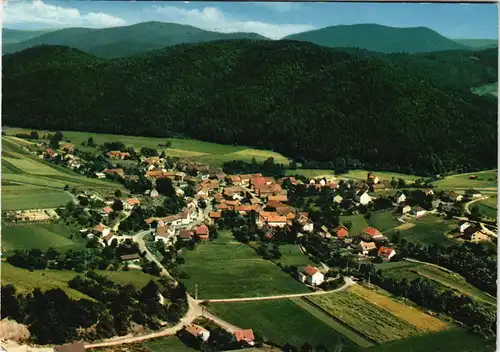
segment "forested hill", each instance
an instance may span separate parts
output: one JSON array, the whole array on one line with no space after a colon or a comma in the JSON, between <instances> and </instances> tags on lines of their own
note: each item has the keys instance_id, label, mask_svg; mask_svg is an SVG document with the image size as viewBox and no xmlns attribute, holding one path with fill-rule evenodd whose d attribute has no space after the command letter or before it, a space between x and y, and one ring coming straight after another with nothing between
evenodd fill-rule
<instances>
[{"instance_id":1,"label":"forested hill","mask_svg":"<svg viewBox=\"0 0 500 352\"><path fill-rule=\"evenodd\" d=\"M268 39L255 33L222 33L204 30L191 26L172 23L158 22L145 22L128 26L98 29L86 28L67 28L47 33L24 41L3 46L3 54L17 52L28 48L45 44L50 45L60 45L72 47L103 58L115 58L135 55L170 46L185 43L192 43L234 39L255 39L261 40Z\"/></svg>"},{"instance_id":2,"label":"forested hill","mask_svg":"<svg viewBox=\"0 0 500 352\"><path fill-rule=\"evenodd\" d=\"M324 46L331 47L355 47L385 53L406 52L411 53L470 49L470 47L453 41L426 27L404 28L398 28L374 24L356 24L354 25L344 25L332 26L316 30L294 34L284 38L285 39L305 41Z\"/></svg>"},{"instance_id":3,"label":"forested hill","mask_svg":"<svg viewBox=\"0 0 500 352\"><path fill-rule=\"evenodd\" d=\"M199 44L181 45L138 57L89 62L84 52L81 60L75 59L75 51L68 55L60 55L63 48L49 46L29 49L25 52L3 56L3 123L7 125L36 128L88 131L165 137L177 132L201 140L271 149L292 157L320 161L331 161L333 166L356 165L352 159L360 160L358 167L380 168L406 172L433 173L465 167L476 168L496 168L497 130L496 99L472 94L468 85L474 81L497 82L497 69L489 64L491 53L471 53L457 73L448 75L456 70L453 57L445 53L432 57L407 55L393 56L371 56L364 52L336 50L301 42L285 41L246 41L232 40ZM52 63L60 57L67 57L73 64Z\"/></svg>"}]
</instances>

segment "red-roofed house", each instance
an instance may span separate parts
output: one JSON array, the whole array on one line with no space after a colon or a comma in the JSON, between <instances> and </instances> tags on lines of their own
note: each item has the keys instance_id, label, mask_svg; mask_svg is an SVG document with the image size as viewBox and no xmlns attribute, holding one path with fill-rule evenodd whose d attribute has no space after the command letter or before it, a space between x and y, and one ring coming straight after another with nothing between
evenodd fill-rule
<instances>
[{"instance_id":1,"label":"red-roofed house","mask_svg":"<svg viewBox=\"0 0 500 352\"><path fill-rule=\"evenodd\" d=\"M373 240L384 240L386 239L378 229L372 227L368 227L364 229L362 233L362 237Z\"/></svg>"},{"instance_id":2,"label":"red-roofed house","mask_svg":"<svg viewBox=\"0 0 500 352\"><path fill-rule=\"evenodd\" d=\"M234 332L234 336L235 336L237 342L245 342L249 345L253 346L254 344L255 337L252 329L247 329L243 330L238 330Z\"/></svg>"},{"instance_id":3,"label":"red-roofed house","mask_svg":"<svg viewBox=\"0 0 500 352\"><path fill-rule=\"evenodd\" d=\"M340 239L342 239L349 236L349 232L347 228L346 227L342 225L338 225L333 231L337 236Z\"/></svg>"},{"instance_id":4,"label":"red-roofed house","mask_svg":"<svg viewBox=\"0 0 500 352\"><path fill-rule=\"evenodd\" d=\"M108 206L104 208L103 209L104 213L108 215L112 213L113 211L114 210L110 207Z\"/></svg>"},{"instance_id":5,"label":"red-roofed house","mask_svg":"<svg viewBox=\"0 0 500 352\"><path fill-rule=\"evenodd\" d=\"M129 210L134 209L132 208L136 206L141 204L140 203L139 199L135 198L130 198L125 201L127 202L123 202L124 209Z\"/></svg>"},{"instance_id":6,"label":"red-roofed house","mask_svg":"<svg viewBox=\"0 0 500 352\"><path fill-rule=\"evenodd\" d=\"M128 152L114 151L108 151L110 152L106 153L107 156L112 159L120 159L122 160L126 158L126 157L130 157L130 155Z\"/></svg>"},{"instance_id":7,"label":"red-roofed house","mask_svg":"<svg viewBox=\"0 0 500 352\"><path fill-rule=\"evenodd\" d=\"M201 337L201 339L205 342L209 339L210 333L209 331L195 324L189 324L189 325L185 327L185 331L192 336L196 338Z\"/></svg>"},{"instance_id":8,"label":"red-roofed house","mask_svg":"<svg viewBox=\"0 0 500 352\"><path fill-rule=\"evenodd\" d=\"M159 226L156 228L155 237L155 242L161 241L165 243L169 243L170 238L174 238L173 237L175 233L174 228L167 225L161 225L163 226Z\"/></svg>"},{"instance_id":9,"label":"red-roofed house","mask_svg":"<svg viewBox=\"0 0 500 352\"><path fill-rule=\"evenodd\" d=\"M260 227L266 224L270 226L271 227L282 227L286 225L287 221L287 220L286 216L281 216L277 213L273 212L260 212L257 217L256 220L256 224Z\"/></svg>"},{"instance_id":10,"label":"red-roofed house","mask_svg":"<svg viewBox=\"0 0 500 352\"><path fill-rule=\"evenodd\" d=\"M186 229L179 231L179 238L181 238L183 240L191 240L193 236L193 232L190 230Z\"/></svg>"},{"instance_id":11,"label":"red-roofed house","mask_svg":"<svg viewBox=\"0 0 500 352\"><path fill-rule=\"evenodd\" d=\"M209 240L209 230L208 228L204 223L196 228L195 233L201 240Z\"/></svg>"},{"instance_id":12,"label":"red-roofed house","mask_svg":"<svg viewBox=\"0 0 500 352\"><path fill-rule=\"evenodd\" d=\"M215 211L217 212L211 212L209 213L209 217L214 221L216 221L220 219L222 214L220 211Z\"/></svg>"},{"instance_id":13,"label":"red-roofed house","mask_svg":"<svg viewBox=\"0 0 500 352\"><path fill-rule=\"evenodd\" d=\"M324 275L316 268L311 266L312 265L306 265L299 273L299 281L306 283L313 286L321 285L323 283L324 279Z\"/></svg>"},{"instance_id":14,"label":"red-roofed house","mask_svg":"<svg viewBox=\"0 0 500 352\"><path fill-rule=\"evenodd\" d=\"M358 246L358 248L362 254L367 255L371 253L372 251L376 250L376 246L374 242L367 242L361 241Z\"/></svg>"},{"instance_id":15,"label":"red-roofed house","mask_svg":"<svg viewBox=\"0 0 500 352\"><path fill-rule=\"evenodd\" d=\"M278 201L274 200L269 200L269 198L266 204L266 208L272 209L276 209L282 207L287 207L287 205Z\"/></svg>"},{"instance_id":16,"label":"red-roofed house","mask_svg":"<svg viewBox=\"0 0 500 352\"><path fill-rule=\"evenodd\" d=\"M382 258L384 262L385 261L389 261L396 253L394 249L387 247L381 246L378 251L378 256Z\"/></svg>"},{"instance_id":17,"label":"red-roofed house","mask_svg":"<svg viewBox=\"0 0 500 352\"><path fill-rule=\"evenodd\" d=\"M107 169L103 170L103 173L111 175L115 174L121 176L125 175L124 174L124 170L121 168L116 168L114 169Z\"/></svg>"}]
</instances>

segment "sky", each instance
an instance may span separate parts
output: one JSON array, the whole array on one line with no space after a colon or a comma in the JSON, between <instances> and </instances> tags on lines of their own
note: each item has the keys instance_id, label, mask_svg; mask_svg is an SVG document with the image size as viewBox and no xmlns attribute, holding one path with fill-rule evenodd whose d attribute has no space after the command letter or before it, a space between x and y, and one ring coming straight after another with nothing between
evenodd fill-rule
<instances>
[{"instance_id":1,"label":"sky","mask_svg":"<svg viewBox=\"0 0 500 352\"><path fill-rule=\"evenodd\" d=\"M380 3L274 2L192 2L188 1L174 2L152 1L100 1L86 0L78 1L66 0L62 1L46 0L4 0L2 15L4 28L35 30L74 27L104 28L128 25L148 21L160 21L191 25L199 28L221 32L254 32L273 39L279 39L290 34L337 25L345 25L361 23L374 23L396 27L428 27L450 38L498 38L498 4L471 4L449 3L445 4L397 3Z\"/></svg>"}]
</instances>

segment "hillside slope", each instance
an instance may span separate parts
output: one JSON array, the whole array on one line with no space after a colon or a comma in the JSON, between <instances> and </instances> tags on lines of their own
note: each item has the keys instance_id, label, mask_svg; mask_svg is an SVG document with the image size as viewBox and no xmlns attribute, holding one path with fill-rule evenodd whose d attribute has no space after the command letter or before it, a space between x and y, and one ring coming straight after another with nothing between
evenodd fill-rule
<instances>
[{"instance_id":1,"label":"hillside slope","mask_svg":"<svg viewBox=\"0 0 500 352\"><path fill-rule=\"evenodd\" d=\"M142 56L92 63L85 58L70 66L51 64L52 53L63 49L49 46L31 49L23 53L3 56L3 124L22 127L62 129L164 137L176 132L198 139L228 144L239 144L274 150L290 157L329 162L330 167L379 168L403 172L431 173L457 169L496 168L497 122L496 98L477 96L470 91L469 81L477 80L476 71L485 68L483 78L496 83L496 69L488 66L489 59L482 59L484 53L471 53L475 59L466 61L455 76L464 78L446 81L447 73L456 70L451 53L440 59L408 55L370 56L330 49L306 43L286 41L232 41L180 45ZM29 68L28 61L44 61L47 69ZM23 54L23 66L15 65Z\"/></svg>"},{"instance_id":2,"label":"hillside slope","mask_svg":"<svg viewBox=\"0 0 500 352\"><path fill-rule=\"evenodd\" d=\"M355 25L344 25L332 26L316 30L291 35L282 39L304 41L327 47L353 47L386 53L397 52L407 52L412 53L451 50L462 50L470 48L455 42L426 27L404 28L399 28L384 26L376 24L357 24Z\"/></svg>"},{"instance_id":3,"label":"hillside slope","mask_svg":"<svg viewBox=\"0 0 500 352\"><path fill-rule=\"evenodd\" d=\"M100 29L82 28L68 28L44 34L28 40L3 46L4 54L17 52L32 47L44 44L69 46L103 58L114 58L134 55L178 44L204 42L227 39L267 39L255 33L222 33L207 31L190 26L171 23L155 22L143 22L135 25Z\"/></svg>"},{"instance_id":4,"label":"hillside slope","mask_svg":"<svg viewBox=\"0 0 500 352\"><path fill-rule=\"evenodd\" d=\"M50 30L43 30L35 31L21 30L2 28L2 45L8 44L17 43L31 39L50 32Z\"/></svg>"},{"instance_id":5,"label":"hillside slope","mask_svg":"<svg viewBox=\"0 0 500 352\"><path fill-rule=\"evenodd\" d=\"M498 47L498 40L492 39L452 39L456 42L460 44L468 46L472 48L479 49L493 48Z\"/></svg>"}]
</instances>

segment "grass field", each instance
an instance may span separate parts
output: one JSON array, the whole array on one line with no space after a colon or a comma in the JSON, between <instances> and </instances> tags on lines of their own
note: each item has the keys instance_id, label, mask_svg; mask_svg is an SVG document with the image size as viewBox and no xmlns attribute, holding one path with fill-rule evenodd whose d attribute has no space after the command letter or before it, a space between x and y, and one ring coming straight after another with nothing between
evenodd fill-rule
<instances>
[{"instance_id":1,"label":"grass field","mask_svg":"<svg viewBox=\"0 0 500 352\"><path fill-rule=\"evenodd\" d=\"M462 329L458 328L453 328L444 331L413 336L406 339L394 341L370 348L365 351L370 352L443 352L492 352L496 350L495 341L487 341L476 335L473 335Z\"/></svg>"},{"instance_id":2,"label":"grass field","mask_svg":"<svg viewBox=\"0 0 500 352\"><path fill-rule=\"evenodd\" d=\"M461 276L457 274L448 273L433 266L419 263L400 261L402 262L387 263L377 267L378 268L384 270L384 275L400 278L406 277L408 280L421 276L434 281L443 289L448 288L454 289L481 301L488 303L492 305L496 305L496 298L489 295L470 284ZM387 266L390 264L395 264L391 266Z\"/></svg>"},{"instance_id":3,"label":"grass field","mask_svg":"<svg viewBox=\"0 0 500 352\"><path fill-rule=\"evenodd\" d=\"M305 343L309 343L314 346L321 344L328 346L329 350L333 350L340 342L343 346L342 351L344 352L361 351L359 347L323 322L298 306L291 300L284 299L280 300L253 302L217 303L209 304L208 309L222 319L242 328L250 328L265 339L281 345L288 343L292 344L296 346L301 346Z\"/></svg>"},{"instance_id":4,"label":"grass field","mask_svg":"<svg viewBox=\"0 0 500 352\"><path fill-rule=\"evenodd\" d=\"M193 352L197 350L187 346L176 336L170 336L170 337L148 340L142 343L141 345L147 348L152 352L162 352L166 351L179 352Z\"/></svg>"},{"instance_id":5,"label":"grass field","mask_svg":"<svg viewBox=\"0 0 500 352\"><path fill-rule=\"evenodd\" d=\"M397 216L390 211L378 211L371 213L371 217L367 220L362 214L346 216L340 216L340 222L344 223L351 220L352 226L350 230L350 234L357 235L361 233L366 227L370 226L374 227L378 229L382 232L392 229L402 224L397 220Z\"/></svg>"},{"instance_id":6,"label":"grass field","mask_svg":"<svg viewBox=\"0 0 500 352\"><path fill-rule=\"evenodd\" d=\"M85 242L79 238L70 239L71 229L61 224L49 223L43 223L41 224L2 224L2 248L6 253L18 249L40 249L44 250L50 247L61 250L72 248L84 247Z\"/></svg>"},{"instance_id":7,"label":"grass field","mask_svg":"<svg viewBox=\"0 0 500 352\"><path fill-rule=\"evenodd\" d=\"M193 251L185 250L184 254L185 264L180 265L180 270L187 272L190 277L182 280L190 292L194 292L196 283L198 287L198 299L234 298L241 297L264 296L291 293L309 292L307 288L287 274L283 272L274 264L257 256L254 250L247 245L234 241L230 233L222 231L217 240L198 244Z\"/></svg>"},{"instance_id":8,"label":"grass field","mask_svg":"<svg viewBox=\"0 0 500 352\"><path fill-rule=\"evenodd\" d=\"M497 170L489 170L478 172L453 175L445 177L443 180L439 180L432 183L440 189L463 189L474 188L478 189L485 188L497 188L498 183L495 178L499 175ZM471 175L475 175L479 178L475 180L468 179Z\"/></svg>"},{"instance_id":9,"label":"grass field","mask_svg":"<svg viewBox=\"0 0 500 352\"><path fill-rule=\"evenodd\" d=\"M400 236L408 241L431 245L432 244L451 245L456 243L451 239L447 238L444 233L456 227L456 221L450 220L444 220L433 215L427 215L423 217L413 221L414 226L408 226L405 224L400 225L401 227L393 229L384 233L390 240L399 230Z\"/></svg>"},{"instance_id":10,"label":"grass field","mask_svg":"<svg viewBox=\"0 0 500 352\"><path fill-rule=\"evenodd\" d=\"M63 131L64 137L83 150L91 151L95 151L95 148L84 147L80 144L92 136L95 143L100 144L111 141L120 141L127 146L131 146L137 149L144 147L149 147L157 149L159 151L165 150L167 155L180 157L217 166L229 161L236 160L242 160L251 161L254 156L256 160L261 162L272 156L278 163L288 164L288 159L280 154L275 152L250 148L243 146L234 146L205 142L189 139L167 138L158 138L104 134L99 134L83 132ZM18 133L28 133L32 130L16 128L9 128L6 130L8 135L14 135ZM172 142L170 148L159 147L158 144L164 144L168 141ZM49 131L38 131L41 136Z\"/></svg>"},{"instance_id":11,"label":"grass field","mask_svg":"<svg viewBox=\"0 0 500 352\"><path fill-rule=\"evenodd\" d=\"M388 172L383 172L375 171L374 174L381 180L391 180L393 176L396 180L400 178L408 182L412 182L420 177L419 176ZM357 170L351 170L347 173L341 174L337 176L340 178L348 179L363 180L367 180L367 174L370 170Z\"/></svg>"},{"instance_id":12,"label":"grass field","mask_svg":"<svg viewBox=\"0 0 500 352\"><path fill-rule=\"evenodd\" d=\"M490 195L489 198L480 201L472 204L470 208L478 208L483 215L490 218L495 218L496 220L498 213L498 199L496 195Z\"/></svg>"},{"instance_id":13,"label":"grass field","mask_svg":"<svg viewBox=\"0 0 500 352\"><path fill-rule=\"evenodd\" d=\"M388 311L373 304L358 294L351 292L342 291L331 294L318 296L310 296L306 298L321 307L344 323L361 332L366 336L380 343L408 337L422 332L413 325L403 320L399 319Z\"/></svg>"},{"instance_id":14,"label":"grass field","mask_svg":"<svg viewBox=\"0 0 500 352\"><path fill-rule=\"evenodd\" d=\"M298 245L289 244L279 245L280 253L282 254L281 258L274 260L276 263L280 263L284 266L304 266L312 263L308 256L301 251Z\"/></svg>"},{"instance_id":15,"label":"grass field","mask_svg":"<svg viewBox=\"0 0 500 352\"><path fill-rule=\"evenodd\" d=\"M43 290L48 290L54 288L61 288L70 296L74 298L90 298L85 295L68 287L68 282L79 274L73 271L53 270L42 270L28 271L30 270L15 267L5 262L2 262L1 273L2 285L10 284L14 285L19 292L30 292L35 288L39 288ZM137 289L144 287L149 281L155 278L150 275L137 270L131 270L127 271L95 271L99 274L104 275L116 282L123 285L130 283L134 285Z\"/></svg>"},{"instance_id":16,"label":"grass field","mask_svg":"<svg viewBox=\"0 0 500 352\"><path fill-rule=\"evenodd\" d=\"M324 169L298 169L294 170L286 170L286 175L302 175L309 178L324 177L336 177L333 171L332 170Z\"/></svg>"},{"instance_id":17,"label":"grass field","mask_svg":"<svg viewBox=\"0 0 500 352\"><path fill-rule=\"evenodd\" d=\"M112 193L117 189L124 189L120 184L102 180L92 179L76 173L64 167L48 163L22 150L18 144L20 140L10 137L2 137L2 144L2 208L6 210L41 208L52 208L64 205L72 198L62 190L66 185L96 190L105 194Z\"/></svg>"}]
</instances>

